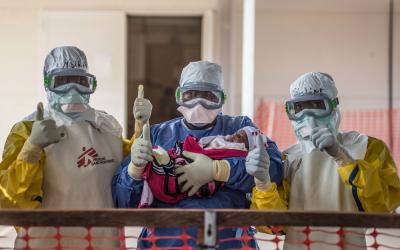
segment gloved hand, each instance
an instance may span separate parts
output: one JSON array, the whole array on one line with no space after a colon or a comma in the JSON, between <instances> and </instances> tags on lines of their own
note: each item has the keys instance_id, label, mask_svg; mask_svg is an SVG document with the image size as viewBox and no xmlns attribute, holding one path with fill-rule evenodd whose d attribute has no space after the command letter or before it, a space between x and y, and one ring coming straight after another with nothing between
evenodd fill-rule
<instances>
[{"instance_id":1,"label":"gloved hand","mask_svg":"<svg viewBox=\"0 0 400 250\"><path fill-rule=\"evenodd\" d=\"M148 162L153 161L152 151L152 147L150 135L150 129L148 124L145 124L143 128L143 138L137 138L134 142L131 148L131 163L128 168L128 172L133 179L140 180L143 174L144 168Z\"/></svg>"},{"instance_id":2,"label":"gloved hand","mask_svg":"<svg viewBox=\"0 0 400 250\"><path fill-rule=\"evenodd\" d=\"M333 157L336 157L338 152L339 144L336 137L331 131L329 128L323 126L319 126L312 129L311 134L311 139L315 147L319 149L321 151L325 151L330 155Z\"/></svg>"},{"instance_id":3,"label":"gloved hand","mask_svg":"<svg viewBox=\"0 0 400 250\"><path fill-rule=\"evenodd\" d=\"M338 141L336 136L333 134L329 128L320 126L313 129L311 133L311 138L313 143L315 147L322 151L326 151L330 155L337 161L338 165L345 165L350 163L354 161L354 160L346 150L342 147Z\"/></svg>"},{"instance_id":4,"label":"gloved hand","mask_svg":"<svg viewBox=\"0 0 400 250\"><path fill-rule=\"evenodd\" d=\"M171 160L169 156L167 151L161 147L159 146L156 147L152 149L152 154L154 158L154 160L158 163L156 164L163 165L167 165Z\"/></svg>"},{"instance_id":5,"label":"gloved hand","mask_svg":"<svg viewBox=\"0 0 400 250\"><path fill-rule=\"evenodd\" d=\"M35 120L33 124L31 133L28 139L29 143L40 147L43 149L48 146L52 144L56 143L60 141L63 135L60 129L56 125L55 121L52 119L48 119L44 120L43 113L44 113L43 109L43 105L40 101L37 106L37 110Z\"/></svg>"},{"instance_id":6,"label":"gloved hand","mask_svg":"<svg viewBox=\"0 0 400 250\"><path fill-rule=\"evenodd\" d=\"M135 100L133 108L133 113L135 120L142 122L144 124L148 122L146 121L149 121L151 114L152 110L152 106L151 102L147 99L145 98L139 97L135 99Z\"/></svg>"},{"instance_id":7,"label":"gloved hand","mask_svg":"<svg viewBox=\"0 0 400 250\"><path fill-rule=\"evenodd\" d=\"M268 186L270 183L269 166L270 168L270 158L268 153L266 150L261 134L259 134L256 139L256 148L249 152L246 158L246 170L248 174L254 176L256 184L261 184L264 186Z\"/></svg>"},{"instance_id":8,"label":"gloved hand","mask_svg":"<svg viewBox=\"0 0 400 250\"><path fill-rule=\"evenodd\" d=\"M230 166L228 161L222 160L214 160L202 154L195 153L184 151L183 156L193 160L193 162L184 166L177 168L174 173L178 175L178 182L181 187L181 191L184 192L188 191L188 195L191 196L195 194L199 189L203 185L213 180L222 181L227 181L229 177L230 173Z\"/></svg>"}]
</instances>

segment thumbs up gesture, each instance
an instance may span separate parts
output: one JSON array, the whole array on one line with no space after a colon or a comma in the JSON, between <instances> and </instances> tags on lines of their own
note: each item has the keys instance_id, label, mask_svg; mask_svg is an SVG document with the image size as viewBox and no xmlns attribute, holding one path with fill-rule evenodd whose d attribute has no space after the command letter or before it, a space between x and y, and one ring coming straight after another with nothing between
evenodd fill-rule
<instances>
[{"instance_id":1,"label":"thumbs up gesture","mask_svg":"<svg viewBox=\"0 0 400 250\"><path fill-rule=\"evenodd\" d=\"M143 128L143 137L141 138L136 139L133 144L131 150L131 160L133 164L137 167L145 167L145 166L148 162L153 161L152 151L152 147L150 135L150 128L148 124L145 124Z\"/></svg>"},{"instance_id":2,"label":"thumbs up gesture","mask_svg":"<svg viewBox=\"0 0 400 250\"><path fill-rule=\"evenodd\" d=\"M36 145L42 148L44 148L50 145L58 142L61 140L62 136L54 120L50 119L44 119L44 114L43 105L40 101L37 106L36 114L31 133L28 139L31 144Z\"/></svg>"},{"instance_id":3,"label":"thumbs up gesture","mask_svg":"<svg viewBox=\"0 0 400 250\"><path fill-rule=\"evenodd\" d=\"M259 134L256 139L256 143L257 147L249 152L246 158L246 169L247 173L253 176L254 176L257 181L265 183L270 182L269 168L270 166L270 158L268 153L266 150L261 134Z\"/></svg>"},{"instance_id":4,"label":"thumbs up gesture","mask_svg":"<svg viewBox=\"0 0 400 250\"><path fill-rule=\"evenodd\" d=\"M152 110L152 105L150 101L148 99L144 98L144 95L143 86L140 86L138 92L138 96L135 100L133 108L133 114L136 121L139 121L143 124L148 122L150 118Z\"/></svg>"}]
</instances>

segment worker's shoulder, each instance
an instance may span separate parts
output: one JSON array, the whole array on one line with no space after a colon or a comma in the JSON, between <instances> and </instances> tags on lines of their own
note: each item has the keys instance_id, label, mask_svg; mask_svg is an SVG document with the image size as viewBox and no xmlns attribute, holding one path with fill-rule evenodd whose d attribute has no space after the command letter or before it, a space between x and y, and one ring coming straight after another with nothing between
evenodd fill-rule
<instances>
[{"instance_id":1,"label":"worker's shoulder","mask_svg":"<svg viewBox=\"0 0 400 250\"><path fill-rule=\"evenodd\" d=\"M357 131L340 131L338 135L338 140L343 144L352 144L356 143L360 141L364 141L369 138L368 137L368 136Z\"/></svg>"},{"instance_id":2,"label":"worker's shoulder","mask_svg":"<svg viewBox=\"0 0 400 250\"><path fill-rule=\"evenodd\" d=\"M299 158L304 154L302 148L301 144L299 143L295 143L297 144L292 145L288 148L283 151L282 153L284 156L282 157L288 160L291 161L294 159Z\"/></svg>"},{"instance_id":3,"label":"worker's shoulder","mask_svg":"<svg viewBox=\"0 0 400 250\"><path fill-rule=\"evenodd\" d=\"M253 123L249 117L245 116L233 116L229 115L219 114L216 119L217 119L217 123L222 123L230 126L239 125L241 126L239 127L248 126L254 126ZM152 125L151 128L152 131L168 129L174 129L179 127L183 125L182 124L183 117L178 117L164 122Z\"/></svg>"},{"instance_id":4,"label":"worker's shoulder","mask_svg":"<svg viewBox=\"0 0 400 250\"><path fill-rule=\"evenodd\" d=\"M156 123L158 124L151 125L151 129L152 131L157 130L168 129L168 128L172 129L178 126L181 126L181 124L183 117L177 117L172 119L161 123Z\"/></svg>"},{"instance_id":5,"label":"worker's shoulder","mask_svg":"<svg viewBox=\"0 0 400 250\"><path fill-rule=\"evenodd\" d=\"M112 115L107 113L107 112L100 110L95 110L95 123L102 129L106 130L106 131L111 133L118 137L122 137L122 127L116 118Z\"/></svg>"},{"instance_id":6,"label":"worker's shoulder","mask_svg":"<svg viewBox=\"0 0 400 250\"><path fill-rule=\"evenodd\" d=\"M11 128L10 135L18 135L26 139L30 134L32 129L33 123L35 119L36 111L26 116L20 121L16 122Z\"/></svg>"},{"instance_id":7,"label":"worker's shoulder","mask_svg":"<svg viewBox=\"0 0 400 250\"><path fill-rule=\"evenodd\" d=\"M16 134L27 138L30 134L32 129L33 123L33 121L28 120L24 120L16 123L12 126L10 134Z\"/></svg>"},{"instance_id":8,"label":"worker's shoulder","mask_svg":"<svg viewBox=\"0 0 400 250\"><path fill-rule=\"evenodd\" d=\"M355 131L348 131L346 132L342 132L339 134L343 144L348 144L353 145L359 143L368 143L369 147L371 145L382 147L387 147L385 142L381 139Z\"/></svg>"},{"instance_id":9,"label":"worker's shoulder","mask_svg":"<svg viewBox=\"0 0 400 250\"><path fill-rule=\"evenodd\" d=\"M255 127L255 126L252 121L248 116L236 116L221 114L220 113L217 117L217 122L224 124L226 126L231 126L239 128L247 126L250 126Z\"/></svg>"},{"instance_id":10,"label":"worker's shoulder","mask_svg":"<svg viewBox=\"0 0 400 250\"><path fill-rule=\"evenodd\" d=\"M105 111L101 110L98 110L94 109L96 117L100 117L107 120L113 121L117 121L117 120L114 116L110 114Z\"/></svg>"}]
</instances>

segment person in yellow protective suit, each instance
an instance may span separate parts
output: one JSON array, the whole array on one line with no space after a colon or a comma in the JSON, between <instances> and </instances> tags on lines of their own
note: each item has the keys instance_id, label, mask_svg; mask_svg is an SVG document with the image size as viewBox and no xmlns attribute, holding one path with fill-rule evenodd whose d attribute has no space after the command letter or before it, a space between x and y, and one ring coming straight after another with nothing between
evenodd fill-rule
<instances>
[{"instance_id":1,"label":"person in yellow protective suit","mask_svg":"<svg viewBox=\"0 0 400 250\"><path fill-rule=\"evenodd\" d=\"M55 48L46 56L44 68L44 85L47 95L48 106L44 109L40 102L35 112L13 126L5 144L3 156L0 165L0 208L40 208L63 209L93 209L112 208L111 181L116 170L123 158L129 154L131 142L122 138L122 128L114 117L106 113L90 107L89 102L90 95L94 93L97 85L95 76L89 73L87 61L84 52L77 48L68 46ZM24 229L19 230L15 244L15 248L24 248L27 244L20 238L29 232L30 236L37 235L48 236L48 239L30 239L29 247L52 248L57 247L57 241L53 238L56 228L48 227L30 228L27 233ZM98 237L103 237L92 242L93 247L120 247L119 238L104 240L104 237L118 236L119 230L112 229L94 229L91 233ZM60 247L79 248L86 246L86 242L66 238L61 240ZM60 234L66 236L76 236L82 239L86 236L84 229L76 229L60 228ZM140 114L144 122L150 118L151 106L137 105L140 110L134 110L135 115Z\"/></svg>"},{"instance_id":2,"label":"person in yellow protective suit","mask_svg":"<svg viewBox=\"0 0 400 250\"><path fill-rule=\"evenodd\" d=\"M285 178L284 185L277 187L269 182L267 167L265 150L251 153L247 157L247 172L255 177L256 186L253 190L252 203L252 208L257 209L277 208L301 211L313 210L351 212L393 212L400 203L400 183L395 164L387 147L381 140L355 132L339 132L340 116L338 105L337 90L331 76L318 72L311 72L300 76L290 87L291 100L286 102L286 110L299 142L283 152L285 171ZM339 247L335 243L339 242L340 237L333 228L324 228L328 233L319 232L311 230L309 238L311 242L310 249L334 249ZM355 233L346 233L342 238L344 245L344 249L366 249L365 234L365 229L348 229ZM286 249L305 249L308 247L302 243L307 238L300 228L288 227L284 247Z\"/></svg>"}]
</instances>

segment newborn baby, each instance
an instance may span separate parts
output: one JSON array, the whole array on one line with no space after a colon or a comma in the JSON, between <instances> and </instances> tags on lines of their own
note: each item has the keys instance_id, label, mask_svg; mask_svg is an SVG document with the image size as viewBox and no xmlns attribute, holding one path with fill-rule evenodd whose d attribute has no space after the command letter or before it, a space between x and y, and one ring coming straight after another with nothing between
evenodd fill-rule
<instances>
[{"instance_id":1,"label":"newborn baby","mask_svg":"<svg viewBox=\"0 0 400 250\"><path fill-rule=\"evenodd\" d=\"M267 148L267 137L264 135L257 129L250 126L248 126L243 128L238 130L238 131L231 135L223 136L210 136L201 138L198 142L201 147L205 149L233 149L247 151L251 150L255 148L256 137L260 132L263 138L264 144Z\"/></svg>"},{"instance_id":2,"label":"newborn baby","mask_svg":"<svg viewBox=\"0 0 400 250\"><path fill-rule=\"evenodd\" d=\"M183 199L186 194L181 192L174 169L188 164L191 160L184 157L181 152L186 151L203 154L215 160L219 160L234 157L246 157L248 152L256 147L256 136L261 132L257 129L253 127L244 127L232 135L222 136L214 136L204 137L199 140L191 136L186 137L184 142L177 142L173 148L166 150L157 146L153 148L154 161L149 163L146 167L143 177L145 182L139 207L145 207L150 206L154 198L167 203L175 203ZM207 184L202 186L196 195L203 197L212 195L217 189L223 185L223 182L212 181ZM268 138L263 135L264 145L267 147Z\"/></svg>"}]
</instances>

